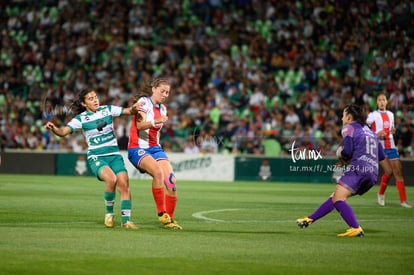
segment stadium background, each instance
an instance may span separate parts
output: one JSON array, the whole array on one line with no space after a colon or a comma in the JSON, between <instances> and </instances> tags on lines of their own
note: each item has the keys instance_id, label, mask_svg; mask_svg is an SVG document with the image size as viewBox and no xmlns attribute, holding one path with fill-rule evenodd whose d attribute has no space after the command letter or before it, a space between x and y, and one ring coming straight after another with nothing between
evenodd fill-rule
<instances>
[{"instance_id":1,"label":"stadium background","mask_svg":"<svg viewBox=\"0 0 414 275\"><path fill-rule=\"evenodd\" d=\"M395 137L402 159L414 158L413 124L414 112L414 52L413 3L408 1L241 1L212 0L208 1L46 1L11 1L1 5L0 104L0 133L3 162L2 172L12 172L5 167L6 152L85 153L86 144L81 134L71 135L67 138L58 138L42 128L45 122L52 119L57 125L64 125L70 117L69 103L80 89L88 87L97 90L102 104L129 106L133 95L137 93L144 82L154 77L167 77L173 86L168 104L170 120L162 134L162 145L168 153L222 154L243 157L257 156L289 158L293 140L299 150L318 150L324 158L332 158L340 141L341 113L344 105L352 102L362 105L368 110L375 109L375 94L380 91L387 91L391 109L395 113L397 130ZM115 122L120 148L126 149L130 120L121 117Z\"/></svg>"},{"instance_id":2,"label":"stadium background","mask_svg":"<svg viewBox=\"0 0 414 275\"><path fill-rule=\"evenodd\" d=\"M289 167L331 166L339 140L341 107L350 102L364 105L367 110L375 107L373 99L377 91L387 91L391 109L397 116L397 139L407 185L413 183L413 76L414 69L413 24L414 2L408 0L340 1L322 0L287 1L212 0L118 1L66 0L0 1L1 44L0 49L0 242L1 274L167 274L413 274L413 211L400 207L397 188L387 188L387 207L378 207L376 200L378 187L351 202L366 233L366 238L335 238L345 227L336 212L308 230L298 230L295 219L312 211L332 191L333 185L304 182L329 182L331 177L313 173L286 174ZM168 104L171 119L164 132L162 142L180 176L180 200L175 217L186 230L168 232L156 221L150 179L137 179L137 171L129 173L134 205L133 219L141 227L138 232L126 231L119 227L109 230L103 226L102 187L95 178L68 175L87 175L84 138L80 134L58 139L42 128L49 119L62 126L68 119L68 103L80 88L91 87L100 93L101 103L129 106L131 98L145 81L154 76L167 76L172 84L172 94ZM324 159L291 160L290 150L294 142L299 151L320 152ZM129 120L122 118L116 121L120 147L125 149ZM235 183L220 179L232 164ZM271 183L257 181L260 173L268 181L265 165L271 165ZM216 177L217 182L195 180L198 175ZM414 195L411 186L406 188L409 199ZM195 178L191 181L181 180L183 176Z\"/></svg>"}]
</instances>

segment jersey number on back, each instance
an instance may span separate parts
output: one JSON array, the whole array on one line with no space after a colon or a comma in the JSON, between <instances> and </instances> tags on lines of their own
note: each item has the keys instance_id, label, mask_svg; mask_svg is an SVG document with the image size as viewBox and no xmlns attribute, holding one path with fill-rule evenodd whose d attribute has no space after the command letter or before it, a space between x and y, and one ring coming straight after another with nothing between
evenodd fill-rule
<instances>
[{"instance_id":1,"label":"jersey number on back","mask_svg":"<svg viewBox=\"0 0 414 275\"><path fill-rule=\"evenodd\" d=\"M367 136L365 137L366 141L366 154L370 154L372 157L376 158L377 154L376 155L377 149L377 143L375 139L371 137Z\"/></svg>"}]
</instances>

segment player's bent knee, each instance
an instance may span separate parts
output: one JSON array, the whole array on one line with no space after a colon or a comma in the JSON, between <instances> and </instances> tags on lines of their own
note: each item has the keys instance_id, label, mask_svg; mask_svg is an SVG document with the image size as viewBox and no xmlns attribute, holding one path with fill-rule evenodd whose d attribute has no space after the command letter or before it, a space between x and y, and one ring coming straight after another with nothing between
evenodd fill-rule
<instances>
[{"instance_id":1,"label":"player's bent knee","mask_svg":"<svg viewBox=\"0 0 414 275\"><path fill-rule=\"evenodd\" d=\"M106 176L101 177L102 180L107 184L112 185L110 186L115 186L117 183L117 179L115 175L113 176L108 176L104 175Z\"/></svg>"},{"instance_id":2,"label":"player's bent knee","mask_svg":"<svg viewBox=\"0 0 414 275\"><path fill-rule=\"evenodd\" d=\"M121 179L121 181L119 178L116 184L116 186L118 190L121 194L124 193L128 193L129 191L129 184L128 180Z\"/></svg>"}]
</instances>

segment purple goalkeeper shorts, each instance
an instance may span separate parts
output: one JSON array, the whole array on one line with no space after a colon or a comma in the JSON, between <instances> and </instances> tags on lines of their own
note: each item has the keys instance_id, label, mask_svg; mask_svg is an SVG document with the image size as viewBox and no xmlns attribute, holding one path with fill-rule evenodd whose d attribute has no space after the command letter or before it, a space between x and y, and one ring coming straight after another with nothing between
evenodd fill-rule
<instances>
[{"instance_id":1,"label":"purple goalkeeper shorts","mask_svg":"<svg viewBox=\"0 0 414 275\"><path fill-rule=\"evenodd\" d=\"M344 187L348 190L354 195L361 195L365 193L370 189L376 184L378 175L375 173L369 173L364 171L364 172L353 170L349 170L344 173L344 174L339 180L338 184L339 184Z\"/></svg>"}]
</instances>

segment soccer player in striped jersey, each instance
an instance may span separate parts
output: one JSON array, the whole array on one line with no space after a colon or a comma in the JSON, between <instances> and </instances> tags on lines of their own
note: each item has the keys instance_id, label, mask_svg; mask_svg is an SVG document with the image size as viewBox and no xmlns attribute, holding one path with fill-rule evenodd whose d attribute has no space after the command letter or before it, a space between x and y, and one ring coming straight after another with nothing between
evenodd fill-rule
<instances>
[{"instance_id":1,"label":"soccer player in striped jersey","mask_svg":"<svg viewBox=\"0 0 414 275\"><path fill-rule=\"evenodd\" d=\"M182 229L173 218L177 200L176 179L171 165L166 154L159 143L160 136L160 132L164 123L168 122L167 109L164 104L170 93L170 85L167 79L158 78L146 84L141 93L136 97L137 103L142 104L138 109L138 114L134 115L131 127L128 148L128 157L131 163L142 173L147 173L152 176L152 191L157 209L159 222L163 224L165 228L178 229ZM164 192L164 183L166 187L166 192Z\"/></svg>"},{"instance_id":2,"label":"soccer player in striped jersey","mask_svg":"<svg viewBox=\"0 0 414 275\"><path fill-rule=\"evenodd\" d=\"M56 126L51 122L47 122L45 128L52 131L56 135L63 137L72 133L78 130L82 130L88 145L87 159L90 167L95 176L101 181L105 182L104 200L106 208L105 221L105 225L110 228L114 227L114 207L116 188L120 194L122 222L121 227L135 230L139 228L130 220L131 214L131 195L129 187L129 180L125 164L119 150L113 124L113 117L125 115L133 115L137 113L139 104L134 104L131 108L126 108L110 105L100 106L98 96L94 90L84 89L79 94L78 99L72 102L71 110L75 115L67 125L60 128Z\"/></svg>"},{"instance_id":3,"label":"soccer player in striped jersey","mask_svg":"<svg viewBox=\"0 0 414 275\"><path fill-rule=\"evenodd\" d=\"M390 111L386 109L388 102L385 93L378 93L376 99L377 109L369 114L367 119L367 123L375 133L376 132L384 149L385 155L388 157L380 163L385 172L381 179L379 192L378 195L378 204L381 206L385 206L385 193L388 183L393 173L396 180L396 185L399 192L401 206L405 208L413 208L407 201L404 180L402 174L402 167L399 154L394 141L393 134L395 132L394 119L394 114Z\"/></svg>"}]
</instances>

